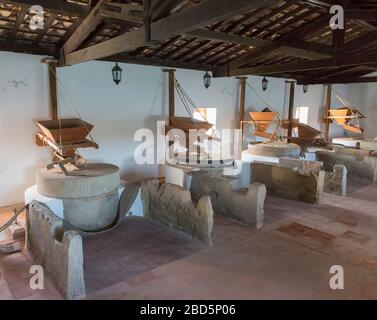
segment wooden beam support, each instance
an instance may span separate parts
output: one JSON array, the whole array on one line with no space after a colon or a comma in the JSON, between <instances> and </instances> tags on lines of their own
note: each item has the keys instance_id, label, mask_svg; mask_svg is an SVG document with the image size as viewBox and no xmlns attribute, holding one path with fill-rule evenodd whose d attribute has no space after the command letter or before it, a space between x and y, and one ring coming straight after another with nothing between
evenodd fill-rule
<instances>
[{"instance_id":1,"label":"wooden beam support","mask_svg":"<svg viewBox=\"0 0 377 320\"><path fill-rule=\"evenodd\" d=\"M118 21L122 22L126 22L138 24L144 24L145 14L143 6L131 4L117 3L111 2L103 4L100 8L100 15L104 18Z\"/></svg>"},{"instance_id":2,"label":"wooden beam support","mask_svg":"<svg viewBox=\"0 0 377 320\"><path fill-rule=\"evenodd\" d=\"M60 62L60 66L71 65L88 61L101 59L118 54L125 52L134 50L145 45L146 44L145 37L145 28L141 27L139 30L128 32L107 41L102 42L93 46L76 51L69 54L65 55L65 60Z\"/></svg>"},{"instance_id":3,"label":"wooden beam support","mask_svg":"<svg viewBox=\"0 0 377 320\"><path fill-rule=\"evenodd\" d=\"M156 0L158 1L154 1L154 5L152 7L152 21L162 18L168 15L174 6L178 4L179 1L177 0Z\"/></svg>"},{"instance_id":4,"label":"wooden beam support","mask_svg":"<svg viewBox=\"0 0 377 320\"><path fill-rule=\"evenodd\" d=\"M347 19L353 19L369 21L377 21L377 10L369 9L368 10L362 9L351 9L346 12Z\"/></svg>"},{"instance_id":5,"label":"wooden beam support","mask_svg":"<svg viewBox=\"0 0 377 320\"><path fill-rule=\"evenodd\" d=\"M54 62L48 62L47 64L48 68L49 88L49 106L50 116L51 120L57 120L58 118L58 111L57 90L57 86L56 71L57 73L56 67L56 63Z\"/></svg>"},{"instance_id":6,"label":"wooden beam support","mask_svg":"<svg viewBox=\"0 0 377 320\"><path fill-rule=\"evenodd\" d=\"M88 13L88 9L84 6L68 2L61 0L30 0L2 0L1 2L6 4L17 5L23 7L30 8L31 6L38 5L42 6L44 9L50 13L61 14L72 16L86 16Z\"/></svg>"},{"instance_id":7,"label":"wooden beam support","mask_svg":"<svg viewBox=\"0 0 377 320\"><path fill-rule=\"evenodd\" d=\"M199 29L219 21L242 14L255 9L266 6L277 4L279 0L256 0L252 1L246 0L204 0L198 4L185 10L180 11L175 14L152 23L151 28L151 41L157 41L167 39L175 36L184 33Z\"/></svg>"},{"instance_id":8,"label":"wooden beam support","mask_svg":"<svg viewBox=\"0 0 377 320\"><path fill-rule=\"evenodd\" d=\"M236 44L259 47L270 45L272 41L256 37L251 38L251 37L235 35L236 34L230 34L218 31L214 31L207 29L201 29L199 30L191 31L184 34L184 36L191 37L206 40L226 42L230 42Z\"/></svg>"},{"instance_id":9,"label":"wooden beam support","mask_svg":"<svg viewBox=\"0 0 377 320\"><path fill-rule=\"evenodd\" d=\"M329 133L330 123L330 119L328 118L330 114L331 105L332 91L332 86L331 84L326 86L326 105L324 121L324 132L325 142L329 143Z\"/></svg>"},{"instance_id":10,"label":"wooden beam support","mask_svg":"<svg viewBox=\"0 0 377 320\"><path fill-rule=\"evenodd\" d=\"M210 65L206 64L200 64L180 61L168 59L164 59L149 57L139 56L135 56L123 53L118 55L101 59L99 60L105 61L120 62L134 64L149 65L162 67L175 68L187 69L205 71L214 71L214 67Z\"/></svg>"},{"instance_id":11,"label":"wooden beam support","mask_svg":"<svg viewBox=\"0 0 377 320\"><path fill-rule=\"evenodd\" d=\"M233 70L251 63L254 60L258 58L263 55L267 55L272 53L278 49L284 51L289 54L297 55L307 59L315 59L328 57L328 53L316 52L309 47L307 48L299 48L292 49L294 41L297 41L297 39L302 39L306 35L315 31L329 23L331 16L327 14L316 19L308 24L298 28L256 51L251 52L230 63L229 68Z\"/></svg>"},{"instance_id":12,"label":"wooden beam support","mask_svg":"<svg viewBox=\"0 0 377 320\"><path fill-rule=\"evenodd\" d=\"M345 66L353 66L373 64L377 64L377 54L373 53L371 54L349 55L343 55L338 57L338 58L309 61L294 63L287 63L279 65L263 66L239 69L234 70L230 70L229 76L256 75L264 75L286 73L291 73L309 70L323 69L330 68L337 68Z\"/></svg>"},{"instance_id":13,"label":"wooden beam support","mask_svg":"<svg viewBox=\"0 0 377 320\"><path fill-rule=\"evenodd\" d=\"M239 103L240 115L240 123L246 119L244 119L245 113L245 109L246 91L246 83L248 78L246 77L240 77L236 79L240 80L239 81L240 99ZM242 130L242 126L241 124L241 128Z\"/></svg>"},{"instance_id":14,"label":"wooden beam support","mask_svg":"<svg viewBox=\"0 0 377 320\"><path fill-rule=\"evenodd\" d=\"M288 114L288 119L289 123L288 128L288 135L287 133L288 138L288 142L290 142L290 138L292 137L293 130L292 125L294 110L295 91L296 82L294 81L287 81L290 85L289 105Z\"/></svg>"},{"instance_id":15,"label":"wooden beam support","mask_svg":"<svg viewBox=\"0 0 377 320\"><path fill-rule=\"evenodd\" d=\"M298 80L298 84L302 85L307 84L311 85L320 84L343 84L364 83L373 83L377 82L377 77L376 77L370 76L372 77L339 77L323 78L319 78ZM372 70L371 73L373 72Z\"/></svg>"},{"instance_id":16,"label":"wooden beam support","mask_svg":"<svg viewBox=\"0 0 377 320\"><path fill-rule=\"evenodd\" d=\"M165 69L164 72L168 73L168 77L169 103L169 125L172 125L170 118L175 116L175 69Z\"/></svg>"},{"instance_id":17,"label":"wooden beam support","mask_svg":"<svg viewBox=\"0 0 377 320\"><path fill-rule=\"evenodd\" d=\"M277 3L280 0L256 0L251 2L247 0L204 0L199 4L168 17L157 21L150 24L150 41L162 40L203 27L207 25L250 10ZM72 49L78 45L98 21L95 14L100 10L93 9L87 18L67 42L63 48L65 59L60 63L63 65L69 65L97 59L100 59L120 53L133 50L148 44L148 39L146 39L146 30L144 26L138 30L127 33L87 48L74 52L69 53ZM98 9L100 4L107 0L100 0L96 7Z\"/></svg>"},{"instance_id":18,"label":"wooden beam support","mask_svg":"<svg viewBox=\"0 0 377 320\"><path fill-rule=\"evenodd\" d=\"M92 9L88 15L79 26L72 35L66 42L63 46L62 50L65 55L70 53L77 49L84 41L96 28L101 22L103 18L100 14L102 5L108 0L99 0L95 7Z\"/></svg>"}]
</instances>

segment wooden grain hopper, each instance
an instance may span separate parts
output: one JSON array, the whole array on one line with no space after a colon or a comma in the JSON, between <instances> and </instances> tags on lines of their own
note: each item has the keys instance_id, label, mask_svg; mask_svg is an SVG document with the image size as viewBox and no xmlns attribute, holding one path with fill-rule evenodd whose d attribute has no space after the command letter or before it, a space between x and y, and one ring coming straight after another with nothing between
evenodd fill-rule
<instances>
[{"instance_id":1,"label":"wooden grain hopper","mask_svg":"<svg viewBox=\"0 0 377 320\"><path fill-rule=\"evenodd\" d=\"M278 113L276 112L271 111L268 109L263 110L265 111L259 112L251 112L249 113L252 120L255 125L255 131L252 133L256 136L267 139L272 140L276 137L276 130L271 133L267 132L271 124L275 122L278 115Z\"/></svg>"},{"instance_id":2,"label":"wooden grain hopper","mask_svg":"<svg viewBox=\"0 0 377 320\"><path fill-rule=\"evenodd\" d=\"M81 120L77 118L72 119L52 120L41 121L37 121L38 126L46 137L52 141L59 144L63 145L72 144L79 144L86 141L87 137L94 127L93 125L87 122Z\"/></svg>"},{"instance_id":3,"label":"wooden grain hopper","mask_svg":"<svg viewBox=\"0 0 377 320\"><path fill-rule=\"evenodd\" d=\"M352 109L347 107L342 108L329 110L329 116L326 118L331 120L335 123L341 126L346 130L354 133L361 134L364 132L364 131L357 122L361 119L365 118L366 117L362 114L356 109Z\"/></svg>"},{"instance_id":4,"label":"wooden grain hopper","mask_svg":"<svg viewBox=\"0 0 377 320\"><path fill-rule=\"evenodd\" d=\"M51 120L39 121L36 122L37 126L40 128L41 132L37 133L35 137L36 144L42 147L48 145L54 149L56 156L63 159L74 156L78 148L88 148L90 147L98 149L98 145L94 142L88 139L91 131L94 127L93 125L80 119L74 118L72 119Z\"/></svg>"}]
</instances>

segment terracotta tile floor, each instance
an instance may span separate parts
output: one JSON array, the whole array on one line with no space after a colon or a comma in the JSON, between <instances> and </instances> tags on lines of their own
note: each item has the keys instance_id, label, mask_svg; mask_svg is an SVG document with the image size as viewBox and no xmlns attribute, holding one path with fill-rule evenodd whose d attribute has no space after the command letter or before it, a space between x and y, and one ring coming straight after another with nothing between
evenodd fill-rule
<instances>
[{"instance_id":1,"label":"terracotta tile floor","mask_svg":"<svg viewBox=\"0 0 377 320\"><path fill-rule=\"evenodd\" d=\"M85 240L85 273L89 299L377 299L377 186L361 181L352 181L347 198L326 194L322 203L317 206L271 197L266 200L266 221L264 227L259 230L217 216L213 233L214 247L202 247L181 234L135 218L129 220L110 237L106 235ZM44 292L32 293L28 287L28 267L30 263L22 253L0 257L0 299L20 299L60 298L50 285ZM345 273L345 290L335 292L329 288L330 267L334 265L342 265Z\"/></svg>"}]
</instances>

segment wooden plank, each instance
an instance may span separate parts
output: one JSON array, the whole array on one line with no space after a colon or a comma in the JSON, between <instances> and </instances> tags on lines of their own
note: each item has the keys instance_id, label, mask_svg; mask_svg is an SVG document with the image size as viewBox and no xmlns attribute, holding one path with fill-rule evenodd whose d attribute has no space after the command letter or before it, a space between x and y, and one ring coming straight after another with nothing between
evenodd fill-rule
<instances>
[{"instance_id":1,"label":"wooden plank","mask_svg":"<svg viewBox=\"0 0 377 320\"><path fill-rule=\"evenodd\" d=\"M64 54L68 54L72 52L80 46L80 45L96 28L101 22L103 18L100 14L100 9L103 4L109 0L99 0L96 6L92 9L88 15L82 22L72 35L66 42L63 46L62 50L63 50Z\"/></svg>"},{"instance_id":2,"label":"wooden plank","mask_svg":"<svg viewBox=\"0 0 377 320\"><path fill-rule=\"evenodd\" d=\"M156 41L165 39L184 33L201 28L214 23L262 7L272 5L279 3L279 0L256 0L252 1L246 0L203 0L199 4L170 16L152 23L151 28L151 40Z\"/></svg>"}]
</instances>

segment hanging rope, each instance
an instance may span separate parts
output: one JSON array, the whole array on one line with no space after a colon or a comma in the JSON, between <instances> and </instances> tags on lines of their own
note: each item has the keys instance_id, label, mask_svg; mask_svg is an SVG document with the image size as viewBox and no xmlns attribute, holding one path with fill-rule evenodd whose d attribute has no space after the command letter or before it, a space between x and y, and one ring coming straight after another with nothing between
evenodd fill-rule
<instances>
[{"instance_id":1,"label":"hanging rope","mask_svg":"<svg viewBox=\"0 0 377 320\"><path fill-rule=\"evenodd\" d=\"M193 115L192 109L196 112L201 115L201 116L205 122L209 123L209 122L205 116L196 105L195 103L189 95L184 89L178 81L179 80L175 79L175 87L179 96L179 97L187 112L192 119L194 118L194 113ZM214 140L211 140L213 144L218 147L222 155L224 154L229 157L232 157L231 153L224 151L224 150L221 144Z\"/></svg>"},{"instance_id":2,"label":"hanging rope","mask_svg":"<svg viewBox=\"0 0 377 320\"><path fill-rule=\"evenodd\" d=\"M176 78L175 81L175 88L176 88L180 98L186 110L192 119L194 116L190 107L191 106L193 110L200 114L202 118L203 118L205 122L209 122L208 121L204 115L196 105L195 103L189 95L180 84Z\"/></svg>"},{"instance_id":3,"label":"hanging rope","mask_svg":"<svg viewBox=\"0 0 377 320\"><path fill-rule=\"evenodd\" d=\"M251 90L268 106L270 110L277 113L278 120L281 121L281 119L279 114L280 113L275 110L274 109L270 103L257 91L253 86L248 83L250 82L246 82L246 83Z\"/></svg>"},{"instance_id":4,"label":"hanging rope","mask_svg":"<svg viewBox=\"0 0 377 320\"><path fill-rule=\"evenodd\" d=\"M351 113L353 117L353 119L349 120L349 124L353 125L358 128L361 128L360 119L359 115L354 111L354 107L344 98L333 88L332 89L332 90L338 99L345 107L349 108Z\"/></svg>"},{"instance_id":5,"label":"hanging rope","mask_svg":"<svg viewBox=\"0 0 377 320\"><path fill-rule=\"evenodd\" d=\"M61 88L64 92L74 110L80 121L86 130L90 139L94 144L95 142L85 122L84 122L80 113L72 98L58 77L55 71L51 66L52 65L48 64L50 70L54 76L57 82ZM60 135L60 146L61 144L61 124L60 111L58 112L58 116Z\"/></svg>"},{"instance_id":6,"label":"hanging rope","mask_svg":"<svg viewBox=\"0 0 377 320\"><path fill-rule=\"evenodd\" d=\"M17 221L18 216L19 216L26 210L28 210L28 205L26 205L20 210L15 210L15 212L12 218L9 219L4 225L0 226L0 232L2 232L9 228L9 227Z\"/></svg>"}]
</instances>

